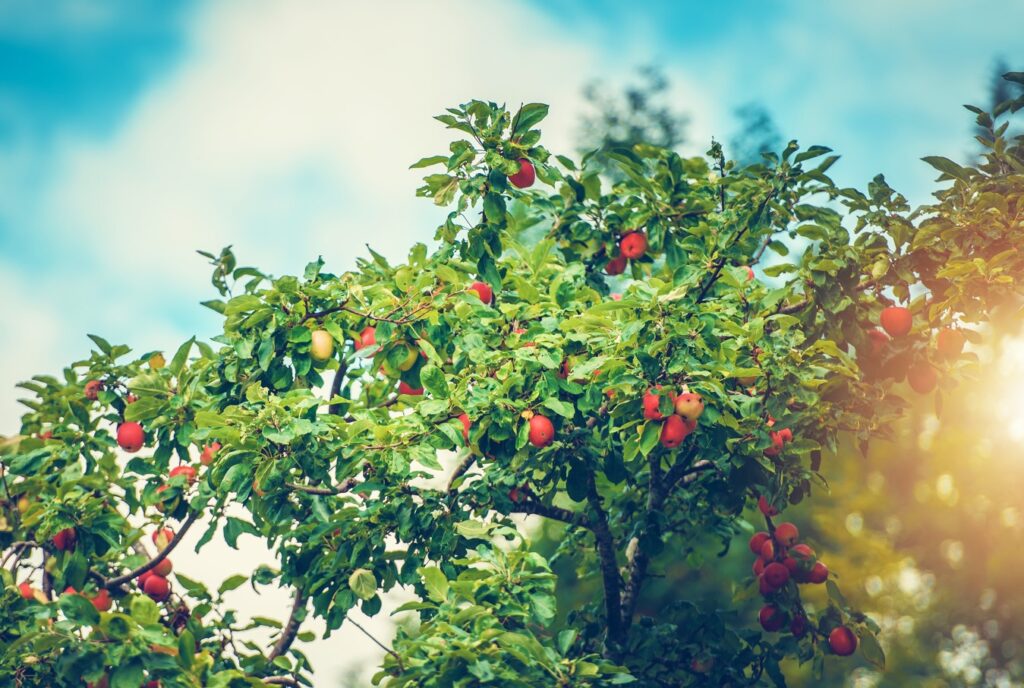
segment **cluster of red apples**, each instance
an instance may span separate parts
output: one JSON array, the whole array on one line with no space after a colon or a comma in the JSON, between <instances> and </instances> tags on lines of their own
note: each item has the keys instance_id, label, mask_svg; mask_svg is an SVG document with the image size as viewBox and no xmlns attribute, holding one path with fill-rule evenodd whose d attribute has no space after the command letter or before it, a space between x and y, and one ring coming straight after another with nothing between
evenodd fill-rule
<instances>
[{"instance_id":1,"label":"cluster of red apples","mask_svg":"<svg viewBox=\"0 0 1024 688\"><path fill-rule=\"evenodd\" d=\"M640 259L646 252L648 247L647 235L642 231L637 230L627 232L620 237L616 253L605 265L605 272L611 276L620 275L626 270L627 261Z\"/></svg>"},{"instance_id":2,"label":"cluster of red apples","mask_svg":"<svg viewBox=\"0 0 1024 688\"><path fill-rule=\"evenodd\" d=\"M808 630L808 621L799 605L795 604L793 614L787 614L784 607L787 598L792 599L786 592L794 593L796 584L824 584L829 577L828 567L817 559L815 552L809 545L799 543L799 530L793 523L785 522L771 528L771 517L779 513L762 495L758 501L758 507L768 520L770 532L758 532L749 540L749 549L756 557L753 567L753 573L758 582L760 594L769 602L759 611L759 621L764 631L773 632L781 630L788 621L790 632L797 637L803 636ZM857 636L847 626L837 626L828 634L828 645L835 655L848 656L856 650Z\"/></svg>"},{"instance_id":3,"label":"cluster of red apples","mask_svg":"<svg viewBox=\"0 0 1024 688\"><path fill-rule=\"evenodd\" d=\"M701 396L686 389L679 394L672 390L657 386L645 394L642 401L644 418L648 420L663 420L659 439L664 448L673 449L679 446L697 427L698 420L704 409L704 403ZM672 404L672 411L666 418L661 409L661 402L666 396Z\"/></svg>"},{"instance_id":4,"label":"cluster of red apples","mask_svg":"<svg viewBox=\"0 0 1024 688\"><path fill-rule=\"evenodd\" d=\"M910 334L913 326L912 314L908 308L900 306L888 306L882 310L879 321L882 328L867 332L870 344L870 361L878 361L891 340L904 338ZM919 356L906 370L907 383L918 394L928 394L936 388L939 378L938 371L925 356ZM940 329L935 339L934 354L937 359L947 361L955 360L962 352L967 339L961 330L951 327Z\"/></svg>"}]
</instances>

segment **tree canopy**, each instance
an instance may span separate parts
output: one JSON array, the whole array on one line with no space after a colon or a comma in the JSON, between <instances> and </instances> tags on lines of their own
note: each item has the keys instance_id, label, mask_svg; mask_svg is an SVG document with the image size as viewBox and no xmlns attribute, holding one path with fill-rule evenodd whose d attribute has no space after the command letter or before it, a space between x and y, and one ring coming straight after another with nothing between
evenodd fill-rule
<instances>
[{"instance_id":1,"label":"tree canopy","mask_svg":"<svg viewBox=\"0 0 1024 688\"><path fill-rule=\"evenodd\" d=\"M7 685L215 686L312 685L312 668L294 641L309 614L337 630L354 607L371 616L381 611L381 594L399 585L415 592L418 624L400 630L373 682L383 686L784 685L780 661L792 657L821 669L857 648L870 663L885 664L875 622L848 602L834 576L783 516L786 507L827 492L820 470L846 440L863 447L888 433L907 406L906 389L942 401L975 362L961 345L975 338L994 310L1020 307L1023 258L1019 249L1024 181L1021 140L1005 140L1005 117L1024 105L1021 98L976 113L989 153L973 167L930 156L942 185L933 204L915 209L879 175L863 191L835 186L827 172L838 158L827 147L789 145L755 165L736 166L714 145L705 157L688 158L651 144L602 151L619 170L612 181L596 165L547 152L537 127L549 108L471 101L436 118L458 135L448 151L413 165L431 169L418 193L451 210L430 247L418 243L398 266L373 252L352 271L333 275L316 259L298 276L275 277L238 264L230 249L208 254L218 297L204 304L223 316L224 330L209 343L192 338L166 359L92 336L96 349L58 376L33 376L20 435L4 442L0 675ZM755 571L732 582L739 593L766 598L758 618L744 618L678 591L677 600L651 614L637 614L647 585L668 564L715 567L687 547L697 539L750 548ZM233 547L242 533L263 537L277 565L231 576L214 591L164 563L181 542L198 550L217 536ZM558 610L552 568L523 535L522 514L565 524L558 555L573 560L577 577L600 581L601 598ZM292 617L243 625L223 603L224 593L248 582L294 589ZM268 648L245 637L262 626L277 634Z\"/></svg>"}]
</instances>

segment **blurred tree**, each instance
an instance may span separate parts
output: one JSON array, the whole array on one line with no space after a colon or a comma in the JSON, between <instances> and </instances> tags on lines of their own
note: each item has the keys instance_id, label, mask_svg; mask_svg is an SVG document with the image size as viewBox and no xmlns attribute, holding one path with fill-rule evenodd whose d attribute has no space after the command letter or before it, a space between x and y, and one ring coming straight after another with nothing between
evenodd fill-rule
<instances>
[{"instance_id":1,"label":"blurred tree","mask_svg":"<svg viewBox=\"0 0 1024 688\"><path fill-rule=\"evenodd\" d=\"M756 102L749 102L733 111L738 121L738 128L731 138L728 150L732 157L741 165L749 165L759 163L763 154L781 150L783 146L783 139L770 113L765 106Z\"/></svg>"}]
</instances>

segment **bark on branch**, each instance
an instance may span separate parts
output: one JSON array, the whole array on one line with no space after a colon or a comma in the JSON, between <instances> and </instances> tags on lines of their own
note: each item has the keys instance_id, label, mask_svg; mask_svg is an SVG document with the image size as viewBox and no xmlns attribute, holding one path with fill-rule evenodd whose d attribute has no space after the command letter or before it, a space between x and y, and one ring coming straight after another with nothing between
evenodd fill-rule
<instances>
[{"instance_id":1,"label":"bark on branch","mask_svg":"<svg viewBox=\"0 0 1024 688\"><path fill-rule=\"evenodd\" d=\"M150 560L137 568L127 573L105 581L101 587L109 589L116 588L127 582L132 580L154 568L174 550L191 527L199 517L199 512L193 511L185 520L177 532L167 545Z\"/></svg>"},{"instance_id":2,"label":"bark on branch","mask_svg":"<svg viewBox=\"0 0 1024 688\"><path fill-rule=\"evenodd\" d=\"M296 588L292 607L289 618L278 639L272 648L268 656L268 662L272 662L278 657L286 653L296 638L302 621L299 617L305 609L306 597L303 586L299 584Z\"/></svg>"}]
</instances>

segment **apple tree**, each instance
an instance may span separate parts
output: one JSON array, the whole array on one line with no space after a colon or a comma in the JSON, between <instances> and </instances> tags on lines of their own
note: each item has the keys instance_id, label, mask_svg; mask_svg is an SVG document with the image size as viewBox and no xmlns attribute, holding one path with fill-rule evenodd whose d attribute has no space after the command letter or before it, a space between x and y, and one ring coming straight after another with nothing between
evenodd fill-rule
<instances>
[{"instance_id":1,"label":"apple tree","mask_svg":"<svg viewBox=\"0 0 1024 688\"><path fill-rule=\"evenodd\" d=\"M989 162L975 169L931 158L948 183L940 205L916 212L878 176L864 192L836 187L826 173L837 158L826 147L790 145L756 166L736 167L715 144L705 158L688 158L649 144L603 153L619 167L613 183L589 163L551 154L539 143L544 104L510 110L475 100L437 117L458 136L447 152L414 164L430 171L418 193L450 209L431 247L418 243L398 266L373 253L350 272L333 274L317 259L299 276L276 277L237 264L233 252L208 253L219 297L204 304L223 316L223 331L208 343L192 338L172 353L138 353L94 335L91 355L55 376L32 377L20 434L2 445L0 686L313 686L313 668L295 641L311 638L302 623L315 616L330 632L382 609L382 594L400 587L416 597L373 682L382 686L784 685L780 661L788 657L820 667L859 650L868 661L884 664L875 622L848 603L828 566L784 516L785 507L827 491L818 471L848 436L863 444L886 433L904 408L902 381L939 402L969 360L948 344L976 336L962 326L985 321L987 303L1019 297L1020 161L997 129ZM736 594L764 597L756 619L709 606L685 590L654 614L637 614L648 583L697 537L750 549L752 573L732 581ZM233 548L243 534L263 539L276 565L230 576L213 590L170 563L177 546L200 550L217 537ZM560 523L566 530L555 557L573 562L577 579L599 581L600 597L560 609L551 563L532 548L528 516ZM225 601L229 591L242 585L288 587L295 602L287 619L247 619ZM688 558L689 566L714 569L715 562Z\"/></svg>"}]
</instances>

